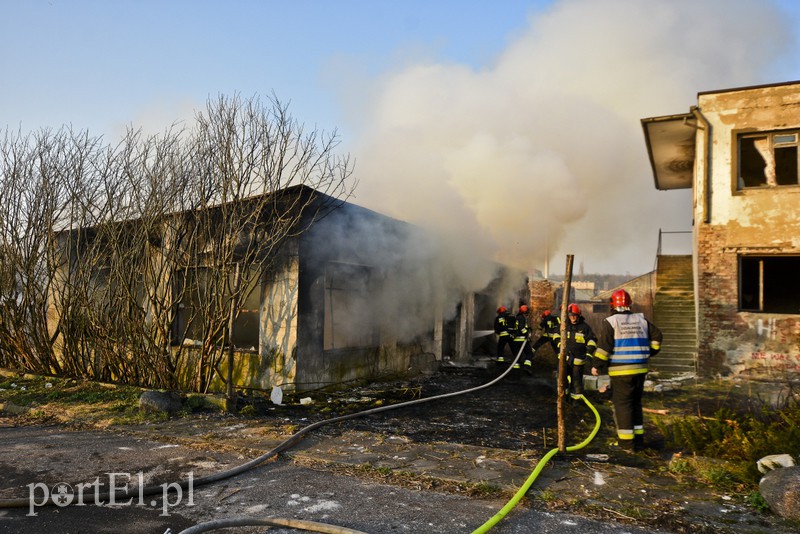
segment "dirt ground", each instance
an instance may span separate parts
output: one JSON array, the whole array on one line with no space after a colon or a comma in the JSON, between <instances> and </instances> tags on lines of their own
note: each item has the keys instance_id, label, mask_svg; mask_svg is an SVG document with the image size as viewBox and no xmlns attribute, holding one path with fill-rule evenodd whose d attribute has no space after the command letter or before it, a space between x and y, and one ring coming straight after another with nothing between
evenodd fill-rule
<instances>
[{"instance_id":1,"label":"dirt ground","mask_svg":"<svg viewBox=\"0 0 800 534\"><path fill-rule=\"evenodd\" d=\"M798 532L798 528L773 515L757 511L747 501L752 489L719 491L695 473L670 469L673 461L688 458L683 451L671 448L653 423L658 417L703 413L710 415L725 407L741 411L781 394L735 383L718 383L711 387L690 381L673 390L668 386L646 393L645 408L662 412L646 414L647 451L635 454L617 450L610 400L594 391L586 393L603 420L597 435L583 450L556 455L526 496L538 506L551 511L567 511L598 519L608 519L675 532ZM541 365L532 374L517 370L496 384L474 392L344 421L332 427L321 427L317 432L333 435L348 431L363 431L405 437L417 443L455 443L514 451L526 457L542 456L558 445L555 366ZM314 395L314 405L327 407L321 410L302 410L294 415L280 407L283 417L302 416L308 423L370 408L473 389L490 382L503 371L490 364L485 368L444 367L441 371L425 379L376 383L339 392ZM585 440L595 424L595 417L584 404L565 404L567 447ZM267 400L250 399L263 415L275 409ZM587 462L585 458L601 458L601 463Z\"/></svg>"},{"instance_id":2,"label":"dirt ground","mask_svg":"<svg viewBox=\"0 0 800 534\"><path fill-rule=\"evenodd\" d=\"M591 518L679 533L742 532L791 533L800 529L767 512L758 512L747 500L754 488L716 489L699 475L702 460L672 447L653 423L659 418L695 414L713 414L724 407L739 411L781 401L786 392L758 384L722 381L701 383L683 381L678 388L656 380L654 390L645 394L645 407L660 413L646 413L647 451L637 454L616 450L610 401L596 392L587 392L587 397L600 413L601 423L597 436L582 450L558 454L550 461L526 496L527 505L545 511L562 511ZM321 437L363 432L403 438L418 443L448 443L490 448L525 459L540 458L558 445L555 366L540 362L532 373L516 371L486 388L503 370L493 366L446 366L433 375L411 379L388 379L337 391L306 392L300 395L284 395L283 404L276 407L265 392L253 392L239 396L239 417L216 413L197 413L165 422L176 432L183 423L237 419L241 425L254 424L264 431L284 436L317 422L415 400L439 397L433 401L392 409L319 427L313 434ZM582 402L565 405L567 446L584 441L595 425L595 416ZM348 472L348 476L370 477L368 469ZM86 422L59 419L61 423L87 426ZM410 482L398 476L390 481L399 485ZM466 492L464 488L440 487L444 491ZM231 442L213 440L222 448L231 446ZM381 480L387 481L386 473L379 472ZM203 439L202 447L209 447L209 440ZM684 466L675 470L676 459Z\"/></svg>"}]
</instances>

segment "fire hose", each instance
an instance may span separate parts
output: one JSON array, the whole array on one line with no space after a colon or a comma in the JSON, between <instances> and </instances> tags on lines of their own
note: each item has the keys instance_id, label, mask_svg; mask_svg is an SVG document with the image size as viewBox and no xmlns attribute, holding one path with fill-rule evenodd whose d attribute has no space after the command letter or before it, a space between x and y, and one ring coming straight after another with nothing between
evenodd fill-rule
<instances>
[{"instance_id":1,"label":"fire hose","mask_svg":"<svg viewBox=\"0 0 800 534\"><path fill-rule=\"evenodd\" d=\"M520 358L525 345L523 343L514 359L505 371L489 382L472 388L380 407L316 422L301 429L269 451L258 457L234 468L193 480L193 486L198 487L242 474L290 448L309 432L325 425L374 414L393 409L415 405L478 391L492 386L509 374ZM193 534L215 529L236 526L255 525L290 526L301 529L338 534L359 534L358 531L307 521L289 520L278 518L230 518L197 525L181 532L180 534ZM504 517L520 501L546 464L559 450L555 448L542 458L534 471L526 482L515 495L496 515L474 533L485 533ZM591 441L599 430L600 418L596 410L586 398L581 395L584 401L595 413L597 420L595 427L590 436L583 442L575 446L567 447L568 451L580 449ZM9 508L23 508L30 505L29 499L0 499L0 509ZM96 502L111 498L122 499L129 496L126 489L115 492L103 492L96 495ZM147 496L163 493L163 485L152 485L140 489L140 495ZM188 489L190 481L184 480L169 485L175 489Z\"/></svg>"},{"instance_id":2,"label":"fire hose","mask_svg":"<svg viewBox=\"0 0 800 534\"><path fill-rule=\"evenodd\" d=\"M553 456L559 452L559 448L554 448L547 453L537 464L535 468L524 484L519 489L508 503L489 520L476 530L471 534L483 534L487 532L510 512L519 502L522 499L547 463ZM589 436L582 442L576 445L566 447L566 451L570 452L581 449L591 442L599 430L601 421L598 411L596 409L583 394L578 395L592 411L596 419L595 425Z\"/></svg>"}]
</instances>

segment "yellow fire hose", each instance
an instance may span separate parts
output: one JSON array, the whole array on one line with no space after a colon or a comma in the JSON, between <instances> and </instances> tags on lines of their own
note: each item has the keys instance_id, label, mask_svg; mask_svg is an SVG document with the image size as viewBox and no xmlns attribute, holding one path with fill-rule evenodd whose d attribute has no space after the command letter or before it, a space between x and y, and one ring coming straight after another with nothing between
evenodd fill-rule
<instances>
[{"instance_id":1,"label":"yellow fire hose","mask_svg":"<svg viewBox=\"0 0 800 534\"><path fill-rule=\"evenodd\" d=\"M559 452L558 447L549 451L537 464L535 468L524 484L506 504L503 508L499 511L489 520L471 534L483 534L487 532L510 512L519 502L522 499L547 463L553 456ZM591 442L599 430L601 421L599 414L595 408L583 394L579 396L592 411L596 418L595 426L589 436L582 442L576 445L566 447L566 451L570 452L581 449Z\"/></svg>"}]
</instances>

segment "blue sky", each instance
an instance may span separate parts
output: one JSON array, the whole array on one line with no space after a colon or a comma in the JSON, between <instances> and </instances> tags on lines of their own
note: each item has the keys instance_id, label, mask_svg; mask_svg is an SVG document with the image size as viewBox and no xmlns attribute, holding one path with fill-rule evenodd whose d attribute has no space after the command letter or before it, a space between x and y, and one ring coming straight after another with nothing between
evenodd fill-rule
<instances>
[{"instance_id":1,"label":"blue sky","mask_svg":"<svg viewBox=\"0 0 800 534\"><path fill-rule=\"evenodd\" d=\"M453 259L478 252L523 268L562 270L566 253L587 271L639 274L652 270L658 232L691 230L691 198L688 192L657 192L654 188L638 119L687 111L702 91L800 79L800 2L707 0L437 0L217 0L94 0L0 0L0 127L26 132L66 125L114 140L129 125L155 132L176 121L186 121L217 94L278 95L302 123L340 132L343 150L354 156L359 184L354 202L405 220L430 226L453 239Z\"/></svg>"},{"instance_id":2,"label":"blue sky","mask_svg":"<svg viewBox=\"0 0 800 534\"><path fill-rule=\"evenodd\" d=\"M67 124L99 134L114 134L127 124L161 115L166 123L187 115L187 110L204 104L209 95L240 93L244 95L276 93L279 98L290 101L293 114L305 122L342 130L347 128L330 87L337 82L337 63L356 67L361 75L376 75L393 65L424 56L479 67L488 63L504 48L509 36L524 29L527 14L536 10L539 3L515 0L502 2L502 9L492 8L490 2L471 1L279 0L91 0L1 0L0 36L3 98L0 109L3 124L28 130Z\"/></svg>"}]
</instances>

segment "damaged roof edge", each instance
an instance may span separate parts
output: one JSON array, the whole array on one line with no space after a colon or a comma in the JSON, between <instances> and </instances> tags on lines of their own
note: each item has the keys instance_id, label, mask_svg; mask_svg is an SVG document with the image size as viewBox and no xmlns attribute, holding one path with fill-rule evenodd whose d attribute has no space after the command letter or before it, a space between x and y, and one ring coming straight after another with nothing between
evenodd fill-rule
<instances>
[{"instance_id":1,"label":"damaged roof edge","mask_svg":"<svg viewBox=\"0 0 800 534\"><path fill-rule=\"evenodd\" d=\"M655 187L659 190L686 189L692 187L695 151L694 146L695 129L693 113L680 114L647 118L641 119L645 142L653 174Z\"/></svg>"},{"instance_id":2,"label":"damaged roof edge","mask_svg":"<svg viewBox=\"0 0 800 534\"><path fill-rule=\"evenodd\" d=\"M795 81L778 82L765 84L747 86L743 86L731 88L697 92L698 97L704 95L724 93L741 91L758 89L793 85L800 84L800 79Z\"/></svg>"}]
</instances>

